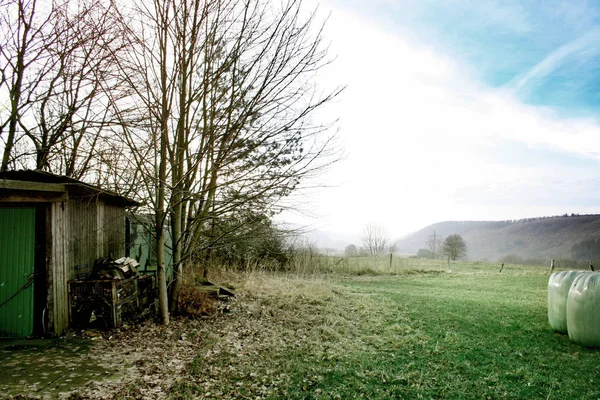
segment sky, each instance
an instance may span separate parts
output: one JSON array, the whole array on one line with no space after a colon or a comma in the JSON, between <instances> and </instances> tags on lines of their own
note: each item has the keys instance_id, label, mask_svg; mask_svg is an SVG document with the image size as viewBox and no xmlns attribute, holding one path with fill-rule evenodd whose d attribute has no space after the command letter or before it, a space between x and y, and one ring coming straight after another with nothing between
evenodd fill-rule
<instances>
[{"instance_id":1,"label":"sky","mask_svg":"<svg viewBox=\"0 0 600 400\"><path fill-rule=\"evenodd\" d=\"M324 34L335 61L318 76L324 85L348 85L342 95L318 115L325 119L339 118L337 139L346 156L318 179L323 187L303 193L303 213L285 213L285 220L323 230L358 236L366 224L378 224L389 231L391 238L397 238L436 222L455 220L501 220L572 213L600 213L600 6L591 1L439 0L331 0L318 2L320 15L330 15Z\"/></svg>"}]
</instances>

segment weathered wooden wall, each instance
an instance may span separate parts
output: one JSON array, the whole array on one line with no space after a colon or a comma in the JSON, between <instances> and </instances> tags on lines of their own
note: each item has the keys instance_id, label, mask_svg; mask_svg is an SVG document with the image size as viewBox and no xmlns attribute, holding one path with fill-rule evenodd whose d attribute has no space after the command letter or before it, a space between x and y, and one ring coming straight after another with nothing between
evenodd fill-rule
<instances>
[{"instance_id":1,"label":"weathered wooden wall","mask_svg":"<svg viewBox=\"0 0 600 400\"><path fill-rule=\"evenodd\" d=\"M49 227L51 244L47 247L51 253L48 267L50 272L51 288L49 295L49 301L52 311L49 316L52 325L51 329L58 335L68 326L69 317L67 280L82 278L77 275L86 270L92 271L95 260L99 258L120 257L125 256L125 207L109 205L97 198L92 201L77 199L71 199L67 202L51 203Z\"/></svg>"},{"instance_id":2,"label":"weathered wooden wall","mask_svg":"<svg viewBox=\"0 0 600 400\"><path fill-rule=\"evenodd\" d=\"M125 208L121 206L117 206L108 204L104 204L104 219L102 227L103 237L103 253L105 257L111 256L115 258L119 258L125 256Z\"/></svg>"},{"instance_id":3,"label":"weathered wooden wall","mask_svg":"<svg viewBox=\"0 0 600 400\"><path fill-rule=\"evenodd\" d=\"M90 272L93 267L94 261L101 256L101 245L98 244L98 220L97 222L98 206L97 201L82 201L73 199L68 203L69 207L68 221L70 229L70 237L68 238L69 248L68 260L69 262L70 275L75 278L77 275L78 271L83 271L86 265Z\"/></svg>"}]
</instances>

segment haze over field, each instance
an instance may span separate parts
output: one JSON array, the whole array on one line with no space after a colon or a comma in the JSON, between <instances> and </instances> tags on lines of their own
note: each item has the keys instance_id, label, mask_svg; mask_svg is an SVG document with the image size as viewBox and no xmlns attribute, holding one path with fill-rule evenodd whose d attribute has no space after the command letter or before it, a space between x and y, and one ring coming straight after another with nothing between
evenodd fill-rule
<instances>
[{"instance_id":1,"label":"haze over field","mask_svg":"<svg viewBox=\"0 0 600 400\"><path fill-rule=\"evenodd\" d=\"M307 215L285 213L284 220L357 236L364 225L371 222L385 226L395 238L437 222L452 220L502 220L570 213L592 214L600 212L600 124L597 116L600 92L597 78L600 55L599 7L590 2L551 1L526 5L519 1L375 1L369 2L332 0L319 2L320 15L331 13L325 33L336 61L320 76L324 83L349 85L340 98L324 112L333 119L339 116L339 142L347 156L318 181L332 187L310 191L302 198Z\"/></svg>"}]
</instances>

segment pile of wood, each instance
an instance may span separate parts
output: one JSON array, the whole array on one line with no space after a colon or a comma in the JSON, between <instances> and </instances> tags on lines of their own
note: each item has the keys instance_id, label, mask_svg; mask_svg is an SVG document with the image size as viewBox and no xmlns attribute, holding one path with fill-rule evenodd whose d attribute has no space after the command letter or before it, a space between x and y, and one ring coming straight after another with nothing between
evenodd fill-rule
<instances>
[{"instance_id":1,"label":"pile of wood","mask_svg":"<svg viewBox=\"0 0 600 400\"><path fill-rule=\"evenodd\" d=\"M84 280L72 280L68 282L69 302L69 314L71 325L76 328L83 328L94 327L104 329L111 329L119 327L126 321L136 320L144 315L154 315L156 295L156 281L154 276L140 274L137 270L138 263L135 259L123 257L117 260L98 259L95 263L94 270L91 275L92 279Z\"/></svg>"},{"instance_id":2,"label":"pile of wood","mask_svg":"<svg viewBox=\"0 0 600 400\"><path fill-rule=\"evenodd\" d=\"M122 258L115 260L101 258L101 259L96 260L92 274L92 279L104 279L108 280L115 279L128 279L139 274L137 268L140 264L135 259L127 257L122 257Z\"/></svg>"}]
</instances>

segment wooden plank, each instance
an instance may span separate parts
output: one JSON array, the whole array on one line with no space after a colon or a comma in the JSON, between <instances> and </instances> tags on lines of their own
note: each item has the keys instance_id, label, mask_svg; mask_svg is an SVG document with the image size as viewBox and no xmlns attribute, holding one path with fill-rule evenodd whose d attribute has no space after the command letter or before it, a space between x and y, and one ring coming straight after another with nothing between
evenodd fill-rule
<instances>
[{"instance_id":1,"label":"wooden plank","mask_svg":"<svg viewBox=\"0 0 600 400\"><path fill-rule=\"evenodd\" d=\"M201 291L211 294L212 292L216 292L217 295L222 296L236 296L233 290L221 285L215 284L207 280L205 280L198 286L195 287Z\"/></svg>"},{"instance_id":2,"label":"wooden plank","mask_svg":"<svg viewBox=\"0 0 600 400\"><path fill-rule=\"evenodd\" d=\"M67 219L68 215L68 203L52 203L52 252L53 298L53 303L54 331L55 335L61 335L68 326L68 291L67 282L69 278L68 265L68 251L67 240L69 236L69 232Z\"/></svg>"},{"instance_id":3,"label":"wooden plank","mask_svg":"<svg viewBox=\"0 0 600 400\"><path fill-rule=\"evenodd\" d=\"M54 265L52 248L53 248L52 213L52 207L47 204L45 213L46 247L45 251L46 257L46 274L48 319L47 331L54 333L54 311L53 274L52 270Z\"/></svg>"},{"instance_id":4,"label":"wooden plank","mask_svg":"<svg viewBox=\"0 0 600 400\"><path fill-rule=\"evenodd\" d=\"M118 296L117 294L116 283L114 280L112 283L112 300L111 304L112 310L112 318L113 316L112 324L112 328L116 328L120 326L120 317L119 312L120 306Z\"/></svg>"},{"instance_id":5,"label":"wooden plank","mask_svg":"<svg viewBox=\"0 0 600 400\"><path fill-rule=\"evenodd\" d=\"M52 316L53 330L55 335L58 336L62 333L60 329L60 315L59 311L60 304L60 300L57 295L57 288L60 284L59 279L58 281L57 267L60 263L59 257L60 253L55 250L60 243L60 230L57 225L58 225L57 220L60 217L56 215L59 211L58 207L55 206L59 203L56 203L52 205L51 218L52 242L52 246L51 250L52 254L51 272L52 278L52 295L53 303L52 307L53 309Z\"/></svg>"},{"instance_id":6,"label":"wooden plank","mask_svg":"<svg viewBox=\"0 0 600 400\"><path fill-rule=\"evenodd\" d=\"M195 287L197 290L206 294L211 297L228 296L236 296L232 290L222 286L213 284L209 282L207 282Z\"/></svg>"},{"instance_id":7,"label":"wooden plank","mask_svg":"<svg viewBox=\"0 0 600 400\"><path fill-rule=\"evenodd\" d=\"M195 286L198 291L203 293L210 297L218 298L219 294L219 287L215 286L204 285L200 286Z\"/></svg>"},{"instance_id":8,"label":"wooden plank","mask_svg":"<svg viewBox=\"0 0 600 400\"><path fill-rule=\"evenodd\" d=\"M33 191L61 192L66 192L67 190L65 184L49 183L35 182L4 179L0 179L0 189L22 190Z\"/></svg>"},{"instance_id":9,"label":"wooden plank","mask_svg":"<svg viewBox=\"0 0 600 400\"><path fill-rule=\"evenodd\" d=\"M68 200L68 195L66 192L62 193L57 192L47 193L43 192L39 192L24 194L16 194L12 193L8 194L4 194L0 189L0 201L5 202L17 203L28 202L34 203L43 202L62 202Z\"/></svg>"},{"instance_id":10,"label":"wooden plank","mask_svg":"<svg viewBox=\"0 0 600 400\"><path fill-rule=\"evenodd\" d=\"M96 258L108 257L108 255L105 251L104 246L104 235L103 230L105 217L104 212L104 208L105 206L103 201L99 200L96 203Z\"/></svg>"},{"instance_id":11,"label":"wooden plank","mask_svg":"<svg viewBox=\"0 0 600 400\"><path fill-rule=\"evenodd\" d=\"M54 295L54 314L55 320L54 329L57 336L61 335L64 328L62 318L62 312L61 308L64 306L61 294L61 288L63 284L63 271L64 255L62 251L62 247L64 242L64 235L63 228L64 222L63 203L55 203L53 206L53 223L52 221L54 241L53 246L54 259L53 272L54 277L53 281L54 285L53 289Z\"/></svg>"},{"instance_id":12,"label":"wooden plank","mask_svg":"<svg viewBox=\"0 0 600 400\"><path fill-rule=\"evenodd\" d=\"M68 302L69 301L68 294L68 280L72 279L76 276L72 275L70 266L71 264L71 260L68 247L68 240L71 236L71 231L68 217L70 212L70 203L66 202L59 204L64 204L63 213L63 225L64 229L63 234L63 243L62 247L63 259L62 269L63 277L61 292L63 299L63 306L61 310L62 320L64 329L68 329L69 325Z\"/></svg>"},{"instance_id":13,"label":"wooden plank","mask_svg":"<svg viewBox=\"0 0 600 400\"><path fill-rule=\"evenodd\" d=\"M235 296L235 293L230 289L223 286L218 286L219 288L219 295L226 296Z\"/></svg>"}]
</instances>

